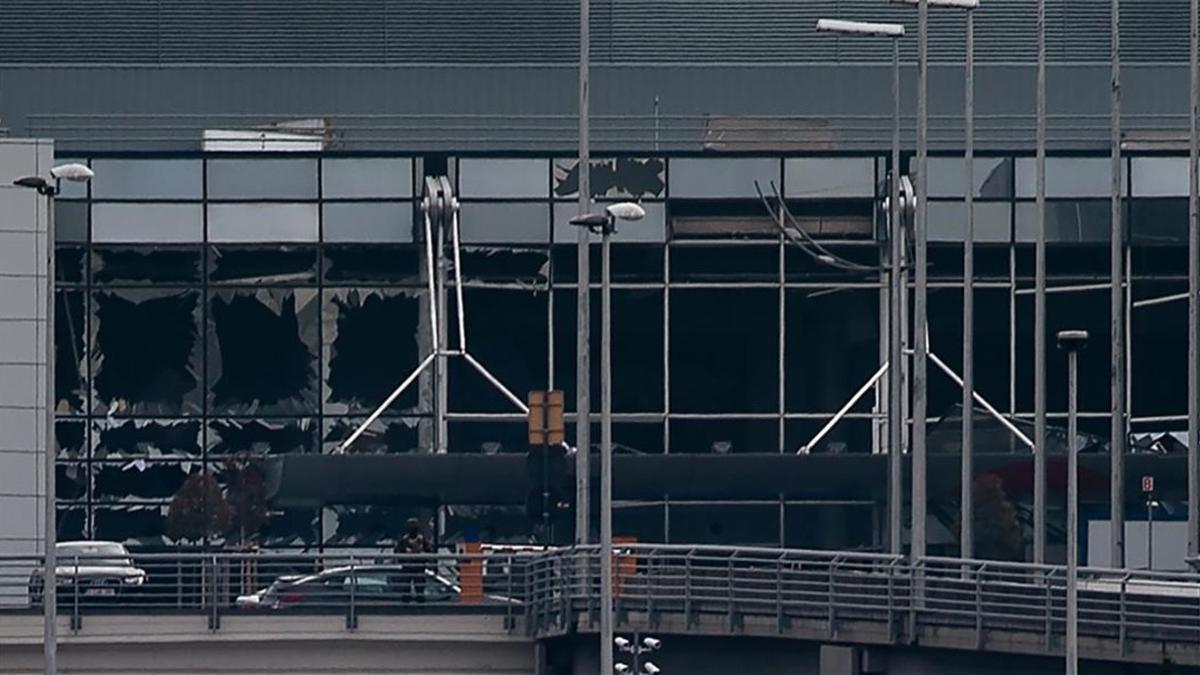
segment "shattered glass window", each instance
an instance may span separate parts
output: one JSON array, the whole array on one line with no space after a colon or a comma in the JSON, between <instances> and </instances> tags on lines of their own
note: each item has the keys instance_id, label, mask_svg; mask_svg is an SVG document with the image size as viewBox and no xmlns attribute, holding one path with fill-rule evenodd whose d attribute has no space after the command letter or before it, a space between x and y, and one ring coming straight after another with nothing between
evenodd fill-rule
<instances>
[{"instance_id":1,"label":"shattered glass window","mask_svg":"<svg viewBox=\"0 0 1200 675\"><path fill-rule=\"evenodd\" d=\"M385 400L395 388L418 364L423 355L419 349L415 327L424 323L419 320L421 303L416 293L397 289L356 289L327 290L323 309L324 397L326 414L344 414L348 412L369 412ZM415 383L391 405L388 411L399 412L417 406L417 387Z\"/></svg>"},{"instance_id":2,"label":"shattered glass window","mask_svg":"<svg viewBox=\"0 0 1200 675\"><path fill-rule=\"evenodd\" d=\"M89 391L86 379L87 367L87 358L85 292L81 290L58 290L56 295L55 352L55 391L56 395L55 412L59 414L84 412Z\"/></svg>"},{"instance_id":3,"label":"shattered glass window","mask_svg":"<svg viewBox=\"0 0 1200 675\"><path fill-rule=\"evenodd\" d=\"M384 416L374 421L346 452L353 454L394 454L420 451L419 426L430 418L412 417L392 417ZM338 417L325 419L325 427L322 437L322 452L328 454L333 452L365 421L367 417Z\"/></svg>"},{"instance_id":4,"label":"shattered glass window","mask_svg":"<svg viewBox=\"0 0 1200 675\"><path fill-rule=\"evenodd\" d=\"M198 248L170 248L157 247L93 247L92 252L93 283L130 285L153 284L196 284L202 280L202 251Z\"/></svg>"},{"instance_id":5,"label":"shattered glass window","mask_svg":"<svg viewBox=\"0 0 1200 675\"><path fill-rule=\"evenodd\" d=\"M176 493L190 474L202 469L201 463L151 461L138 459L120 462L93 462L94 485L93 500L97 502L124 503L170 500Z\"/></svg>"},{"instance_id":6,"label":"shattered glass window","mask_svg":"<svg viewBox=\"0 0 1200 675\"><path fill-rule=\"evenodd\" d=\"M213 457L250 453L261 456L296 453L305 454L315 452L318 426L314 418L293 419L216 419L208 423L208 456Z\"/></svg>"},{"instance_id":7,"label":"shattered glass window","mask_svg":"<svg viewBox=\"0 0 1200 675\"><path fill-rule=\"evenodd\" d=\"M596 198L636 199L665 197L666 184L666 161L660 158L619 157L621 158L592 159L589 177L592 196ZM555 160L553 194L555 198L577 198L579 191L578 158L560 158Z\"/></svg>"},{"instance_id":8,"label":"shattered glass window","mask_svg":"<svg viewBox=\"0 0 1200 675\"><path fill-rule=\"evenodd\" d=\"M94 347L90 355L95 400L93 409L96 414L121 415L167 415L200 413L202 404L200 389L201 364L200 331L202 307L199 290L117 289L93 292L89 332Z\"/></svg>"},{"instance_id":9,"label":"shattered glass window","mask_svg":"<svg viewBox=\"0 0 1200 675\"><path fill-rule=\"evenodd\" d=\"M61 460L85 460L90 458L87 434L87 422L82 419L57 419L55 425L56 442L58 446L57 457Z\"/></svg>"},{"instance_id":10,"label":"shattered glass window","mask_svg":"<svg viewBox=\"0 0 1200 675\"><path fill-rule=\"evenodd\" d=\"M548 251L543 248L528 247L464 246L461 255L462 273L465 285L487 281L494 282L515 282L526 286L531 289L540 286L545 283L548 277L549 258Z\"/></svg>"},{"instance_id":11,"label":"shattered glass window","mask_svg":"<svg viewBox=\"0 0 1200 675\"><path fill-rule=\"evenodd\" d=\"M327 245L323 247L325 281L334 284L388 284L422 286L421 269L424 258L422 248L414 245Z\"/></svg>"},{"instance_id":12,"label":"shattered glass window","mask_svg":"<svg viewBox=\"0 0 1200 675\"><path fill-rule=\"evenodd\" d=\"M318 251L315 247L303 246L250 247L228 246L215 246L210 248L209 263L209 279L212 283L244 285L301 285L316 283L318 260Z\"/></svg>"},{"instance_id":13,"label":"shattered glass window","mask_svg":"<svg viewBox=\"0 0 1200 675\"><path fill-rule=\"evenodd\" d=\"M127 505L107 505L94 507L92 519L95 539L109 541L114 541L134 545L140 544L153 546L167 544L166 527L167 504L129 504Z\"/></svg>"},{"instance_id":14,"label":"shattered glass window","mask_svg":"<svg viewBox=\"0 0 1200 675\"><path fill-rule=\"evenodd\" d=\"M544 389L547 378L547 318L548 304L545 294L501 289L468 288L465 292L464 303L469 314L467 333L471 354L502 383L519 398L532 389ZM463 359L451 359L448 366L451 409L455 411L476 412L511 412L517 409L484 376Z\"/></svg>"},{"instance_id":15,"label":"shattered glass window","mask_svg":"<svg viewBox=\"0 0 1200 675\"><path fill-rule=\"evenodd\" d=\"M207 338L207 373L209 410L218 414L304 415L317 413L318 336L320 325L318 293L315 289L233 289L211 292Z\"/></svg>"},{"instance_id":16,"label":"shattered glass window","mask_svg":"<svg viewBox=\"0 0 1200 675\"><path fill-rule=\"evenodd\" d=\"M144 420L120 420L98 419L93 421L93 440L92 459L119 462L142 460L147 461L174 460L184 462L199 461L202 457L202 423L197 419L177 420L160 419Z\"/></svg>"}]
</instances>

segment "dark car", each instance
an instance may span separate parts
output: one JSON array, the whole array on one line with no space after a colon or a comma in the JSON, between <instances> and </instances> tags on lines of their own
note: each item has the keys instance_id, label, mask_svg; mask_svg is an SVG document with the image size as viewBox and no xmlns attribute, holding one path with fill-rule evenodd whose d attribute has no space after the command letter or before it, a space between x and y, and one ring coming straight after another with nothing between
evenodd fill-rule
<instances>
[{"instance_id":1,"label":"dark car","mask_svg":"<svg viewBox=\"0 0 1200 675\"><path fill-rule=\"evenodd\" d=\"M77 541L60 543L55 546L57 560L56 571L57 586L60 603L82 599L89 602L103 599L127 596L144 586L148 577L145 570L135 566L128 549L120 543L101 541ZM31 605L41 605L44 588L44 568L38 568L31 574L29 582L29 596Z\"/></svg>"}]
</instances>

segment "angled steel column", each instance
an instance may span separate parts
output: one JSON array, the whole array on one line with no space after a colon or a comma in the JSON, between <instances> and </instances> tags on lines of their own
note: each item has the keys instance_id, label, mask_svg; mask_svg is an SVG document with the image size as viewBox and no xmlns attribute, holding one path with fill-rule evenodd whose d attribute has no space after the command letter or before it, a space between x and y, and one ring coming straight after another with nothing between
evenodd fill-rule
<instances>
[{"instance_id":1,"label":"angled steel column","mask_svg":"<svg viewBox=\"0 0 1200 675\"><path fill-rule=\"evenodd\" d=\"M1034 494L1034 563L1045 562L1046 528L1046 365L1046 284L1045 189L1046 153L1046 11L1045 0L1037 0L1036 144L1035 259L1034 376L1035 421Z\"/></svg>"},{"instance_id":2,"label":"angled steel column","mask_svg":"<svg viewBox=\"0 0 1200 675\"><path fill-rule=\"evenodd\" d=\"M1120 0L1111 0L1111 157L1112 161L1111 226L1111 338L1111 414L1110 479L1111 566L1124 567L1124 510L1123 506L1124 458L1127 434L1125 371L1125 303L1123 297L1124 269L1124 243L1122 209L1120 56Z\"/></svg>"},{"instance_id":3,"label":"angled steel column","mask_svg":"<svg viewBox=\"0 0 1200 675\"><path fill-rule=\"evenodd\" d=\"M1188 556L1200 556L1200 355L1198 351L1200 325L1200 195L1198 191L1200 176L1197 165L1200 160L1200 136L1197 125L1197 118L1200 113L1200 0L1190 0L1190 79L1189 116L1189 275L1188 298L1188 407Z\"/></svg>"},{"instance_id":4,"label":"angled steel column","mask_svg":"<svg viewBox=\"0 0 1200 675\"><path fill-rule=\"evenodd\" d=\"M590 292L590 252L588 228L578 228L577 270L577 356L576 375L577 381L576 404L576 505L575 540L577 544L587 544L590 539ZM579 111L578 213L583 216L589 212L590 192L590 150L589 105L590 15L589 0L580 0Z\"/></svg>"},{"instance_id":5,"label":"angled steel column","mask_svg":"<svg viewBox=\"0 0 1200 675\"><path fill-rule=\"evenodd\" d=\"M928 77L928 0L920 0L918 12L918 114L916 160L916 207L914 233L915 243L915 293L913 327L915 335L913 365L912 503L911 507L912 519L911 554L914 558L924 557L926 550L926 427L927 405L927 250L926 213L927 177Z\"/></svg>"},{"instance_id":6,"label":"angled steel column","mask_svg":"<svg viewBox=\"0 0 1200 675\"><path fill-rule=\"evenodd\" d=\"M903 228L900 204L900 85L899 40L893 37L893 129L889 212L891 245L888 306L889 316L888 426L889 468L889 551L896 556L902 553L903 481L902 465L903 423L902 383L903 363L902 339L903 331L900 313L903 277Z\"/></svg>"}]
</instances>

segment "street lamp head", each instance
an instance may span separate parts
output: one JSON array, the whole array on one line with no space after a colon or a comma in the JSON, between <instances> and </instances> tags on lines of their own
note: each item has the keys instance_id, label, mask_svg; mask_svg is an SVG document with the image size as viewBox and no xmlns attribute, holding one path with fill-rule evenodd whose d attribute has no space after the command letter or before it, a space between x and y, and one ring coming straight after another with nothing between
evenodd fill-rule
<instances>
[{"instance_id":1,"label":"street lamp head","mask_svg":"<svg viewBox=\"0 0 1200 675\"><path fill-rule=\"evenodd\" d=\"M85 182L91 180L95 176L94 171L85 165L77 163L70 163L51 168L50 173L53 178L77 182Z\"/></svg>"},{"instance_id":2,"label":"street lamp head","mask_svg":"<svg viewBox=\"0 0 1200 675\"><path fill-rule=\"evenodd\" d=\"M17 186L36 190L43 193L49 186L48 182L43 178L39 176L27 176L15 180L13 184Z\"/></svg>"},{"instance_id":3,"label":"street lamp head","mask_svg":"<svg viewBox=\"0 0 1200 675\"><path fill-rule=\"evenodd\" d=\"M606 214L590 214L592 213L574 217L569 220L570 225L578 227L586 227L592 230L598 230L606 226L610 222L610 217Z\"/></svg>"},{"instance_id":4,"label":"street lamp head","mask_svg":"<svg viewBox=\"0 0 1200 675\"><path fill-rule=\"evenodd\" d=\"M1079 330L1065 330L1057 333L1057 343L1059 348L1068 351L1078 351L1083 349L1088 341L1089 335L1087 331Z\"/></svg>"},{"instance_id":5,"label":"street lamp head","mask_svg":"<svg viewBox=\"0 0 1200 675\"><path fill-rule=\"evenodd\" d=\"M816 31L852 35L859 35L898 38L904 36L905 32L904 26L900 24L880 23L853 21L833 19L819 19L816 25Z\"/></svg>"},{"instance_id":6,"label":"street lamp head","mask_svg":"<svg viewBox=\"0 0 1200 675\"><path fill-rule=\"evenodd\" d=\"M634 221L640 220L644 218L646 214L645 209L639 204L632 202L621 202L607 206L605 210L612 217L619 220Z\"/></svg>"},{"instance_id":7,"label":"street lamp head","mask_svg":"<svg viewBox=\"0 0 1200 675\"><path fill-rule=\"evenodd\" d=\"M978 8L979 4L979 0L926 0L929 7L947 7L971 10ZM920 0L890 0L895 4L901 4L915 7L919 5Z\"/></svg>"}]
</instances>

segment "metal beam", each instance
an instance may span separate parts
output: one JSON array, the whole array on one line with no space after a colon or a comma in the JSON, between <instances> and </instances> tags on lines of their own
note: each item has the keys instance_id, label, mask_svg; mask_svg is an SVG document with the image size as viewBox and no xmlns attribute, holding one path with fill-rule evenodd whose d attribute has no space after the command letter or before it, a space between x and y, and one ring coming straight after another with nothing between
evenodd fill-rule
<instances>
[{"instance_id":1,"label":"metal beam","mask_svg":"<svg viewBox=\"0 0 1200 675\"><path fill-rule=\"evenodd\" d=\"M1036 102L1036 140L1035 259L1034 376L1035 422L1034 502L1034 563L1045 562L1046 527L1046 353L1046 238L1045 234L1046 104L1046 0L1038 0L1036 17L1037 33Z\"/></svg>"},{"instance_id":2,"label":"metal beam","mask_svg":"<svg viewBox=\"0 0 1200 675\"><path fill-rule=\"evenodd\" d=\"M928 119L928 0L920 0L918 7L918 98L916 166L916 207L914 233L915 243L915 294L913 322L915 337L913 368L912 494L911 499L912 526L910 555L923 558L926 548L926 515L927 511L926 478L927 354L927 241L926 222Z\"/></svg>"},{"instance_id":3,"label":"metal beam","mask_svg":"<svg viewBox=\"0 0 1200 675\"><path fill-rule=\"evenodd\" d=\"M1120 50L1120 0L1111 0L1111 196L1111 224L1110 259L1111 281L1110 332L1111 356L1110 371L1111 391L1110 500L1111 564L1115 567L1124 567L1124 500L1123 493L1125 445L1128 433L1125 399L1126 334L1124 325L1126 308L1123 296L1124 262L1124 235L1122 213Z\"/></svg>"}]
</instances>

